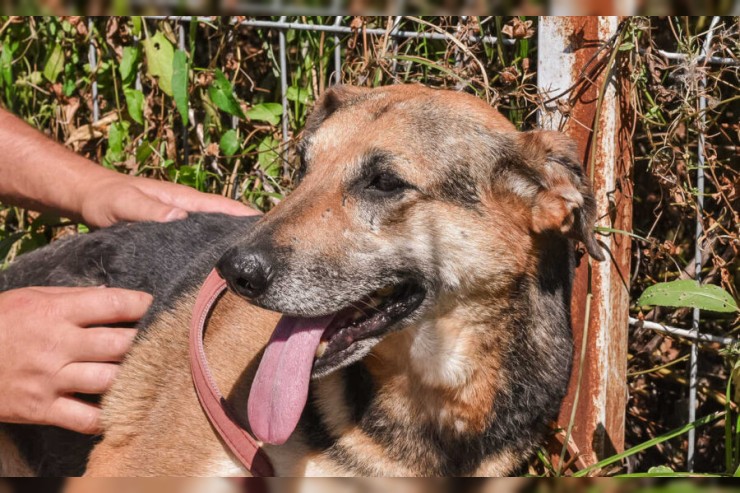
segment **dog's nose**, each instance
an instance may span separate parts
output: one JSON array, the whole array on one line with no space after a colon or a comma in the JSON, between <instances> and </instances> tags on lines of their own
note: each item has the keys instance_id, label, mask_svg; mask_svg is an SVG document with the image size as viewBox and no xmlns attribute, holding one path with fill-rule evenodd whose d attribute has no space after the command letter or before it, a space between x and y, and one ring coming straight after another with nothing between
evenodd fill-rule
<instances>
[{"instance_id":1,"label":"dog's nose","mask_svg":"<svg viewBox=\"0 0 740 493\"><path fill-rule=\"evenodd\" d=\"M265 254L259 251L251 251L245 252L233 247L223 255L216 265L219 274L225 279L232 290L247 298L257 298L266 291L269 286L271 278L271 270Z\"/></svg>"}]
</instances>

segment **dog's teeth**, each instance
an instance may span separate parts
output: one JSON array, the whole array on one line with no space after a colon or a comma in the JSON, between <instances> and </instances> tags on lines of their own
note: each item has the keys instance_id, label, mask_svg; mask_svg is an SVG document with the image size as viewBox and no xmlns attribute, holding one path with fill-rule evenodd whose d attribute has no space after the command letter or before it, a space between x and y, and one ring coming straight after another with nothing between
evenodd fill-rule
<instances>
[{"instance_id":1,"label":"dog's teeth","mask_svg":"<svg viewBox=\"0 0 740 493\"><path fill-rule=\"evenodd\" d=\"M381 301L382 300L376 297L371 297L368 303L368 304L370 308L376 308L380 305Z\"/></svg>"},{"instance_id":2,"label":"dog's teeth","mask_svg":"<svg viewBox=\"0 0 740 493\"><path fill-rule=\"evenodd\" d=\"M317 348L315 355L317 357L322 357L325 352L328 346L328 342L326 341L322 341Z\"/></svg>"},{"instance_id":3,"label":"dog's teeth","mask_svg":"<svg viewBox=\"0 0 740 493\"><path fill-rule=\"evenodd\" d=\"M377 291L378 295L382 297L386 297L391 295L394 291L394 287L389 285Z\"/></svg>"}]
</instances>

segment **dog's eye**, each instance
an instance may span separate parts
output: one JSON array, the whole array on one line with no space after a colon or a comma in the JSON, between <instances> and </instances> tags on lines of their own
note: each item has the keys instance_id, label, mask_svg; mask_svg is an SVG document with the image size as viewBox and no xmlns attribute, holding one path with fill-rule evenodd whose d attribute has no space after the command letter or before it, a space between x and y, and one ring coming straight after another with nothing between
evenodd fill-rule
<instances>
[{"instance_id":1,"label":"dog's eye","mask_svg":"<svg viewBox=\"0 0 740 493\"><path fill-rule=\"evenodd\" d=\"M401 192L410 186L408 184L394 174L385 172L381 172L374 176L370 181L366 188L366 189L387 194Z\"/></svg>"}]
</instances>

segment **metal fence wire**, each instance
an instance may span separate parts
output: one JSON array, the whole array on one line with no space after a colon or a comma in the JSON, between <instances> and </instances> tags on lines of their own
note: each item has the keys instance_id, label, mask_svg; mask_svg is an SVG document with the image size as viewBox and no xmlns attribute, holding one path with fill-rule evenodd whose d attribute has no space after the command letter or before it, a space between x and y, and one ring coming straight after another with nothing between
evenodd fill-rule
<instances>
[{"instance_id":1,"label":"metal fence wire","mask_svg":"<svg viewBox=\"0 0 740 493\"><path fill-rule=\"evenodd\" d=\"M341 82L341 70L347 42L360 31L362 35L387 36L392 40L392 46L395 50L401 40L434 40L451 41L465 45L480 43L492 46L513 45L515 40L510 38L500 39L491 35L479 36L460 29L449 29L431 28L425 31L403 29L405 17L400 16L394 17L390 28L359 28L352 24L352 16L335 16L333 22L326 24L306 23L301 17L291 18L284 16L276 20L269 18L220 17L220 21L262 30L277 31L279 39L277 67L279 74L282 110L281 137L285 148L292 140L289 129L290 110L288 98L288 62L286 44L286 34L291 31L304 31L321 32L331 36L334 41L334 53L333 60L335 71L331 80L335 84ZM696 421L697 395L697 367L698 357L697 344L706 343L729 345L738 343L736 338L702 333L700 325L700 310L694 308L692 328L688 330L659 323L629 318L630 325L659 332L692 341L688 389L688 415L691 422ZM706 84L707 72L714 66L737 66L740 62L735 58L715 55L710 51L714 33L721 18L714 16L698 53L674 52L663 50L656 51L668 63L688 64L703 69L700 84ZM696 184L699 209L695 229L695 280L701 280L703 230L701 216L704 194L705 150L704 145L705 135L703 130L698 137L698 156L699 164L696 170ZM210 25L215 21L210 17L174 16L147 16L147 21L168 21L177 25L178 47L184 51L188 42L189 24L194 23ZM692 471L695 457L695 429L689 430L687 461L687 468ZM93 118L96 123L100 118L100 113L97 82L94 77L92 83ZM98 65L97 50L92 35L89 50L89 62L94 74ZM706 97L702 92L699 107L700 128L706 129ZM182 144L186 163L190 150L186 127ZM551 95L545 87L538 88L545 98ZM90 32L96 27L91 17L88 21ZM141 89L141 82L137 73L136 87ZM190 116L194 119L194 113L190 110ZM232 126L238 125L235 118ZM459 22L464 22L465 18L461 17ZM397 68L395 59L393 69Z\"/></svg>"}]
</instances>

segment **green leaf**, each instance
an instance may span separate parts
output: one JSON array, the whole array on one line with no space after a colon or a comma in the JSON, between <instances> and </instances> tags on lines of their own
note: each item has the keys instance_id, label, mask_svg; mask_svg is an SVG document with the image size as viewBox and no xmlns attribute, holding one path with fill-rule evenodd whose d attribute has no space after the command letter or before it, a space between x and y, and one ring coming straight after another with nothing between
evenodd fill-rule
<instances>
[{"instance_id":1,"label":"green leaf","mask_svg":"<svg viewBox=\"0 0 740 493\"><path fill-rule=\"evenodd\" d=\"M44 67L43 74L46 79L51 82L55 82L61 72L63 71L65 63L65 58L63 49L60 44L55 44L53 49L48 58Z\"/></svg>"},{"instance_id":2,"label":"green leaf","mask_svg":"<svg viewBox=\"0 0 740 493\"><path fill-rule=\"evenodd\" d=\"M165 94L172 96L172 83L173 67L174 49L171 43L161 32L157 32L155 35L142 41L144 48L147 64L147 74L152 77L158 79L158 85Z\"/></svg>"},{"instance_id":3,"label":"green leaf","mask_svg":"<svg viewBox=\"0 0 740 493\"><path fill-rule=\"evenodd\" d=\"M240 148L240 143L237 134L236 130L232 129L224 133L220 140L220 148L224 155L228 156L232 156L238 152Z\"/></svg>"},{"instance_id":4,"label":"green leaf","mask_svg":"<svg viewBox=\"0 0 740 493\"><path fill-rule=\"evenodd\" d=\"M76 88L75 81L72 79L69 79L65 80L62 87L64 95L68 97L72 95L74 92Z\"/></svg>"},{"instance_id":5,"label":"green leaf","mask_svg":"<svg viewBox=\"0 0 740 493\"><path fill-rule=\"evenodd\" d=\"M190 165L184 165L179 167L179 169L170 169L170 178L175 182L192 187L196 187L197 183L198 167Z\"/></svg>"},{"instance_id":6,"label":"green leaf","mask_svg":"<svg viewBox=\"0 0 740 493\"><path fill-rule=\"evenodd\" d=\"M126 156L125 151L125 143L128 137L129 122L121 121L110 125L108 132L108 148L103 159L103 164L107 167L113 167L117 164L125 160Z\"/></svg>"},{"instance_id":7,"label":"green leaf","mask_svg":"<svg viewBox=\"0 0 740 493\"><path fill-rule=\"evenodd\" d=\"M131 17L132 25L132 34L135 36L139 36L141 35L142 27L142 18L139 16L133 16Z\"/></svg>"},{"instance_id":8,"label":"green leaf","mask_svg":"<svg viewBox=\"0 0 740 493\"><path fill-rule=\"evenodd\" d=\"M156 138L154 142L149 142L148 140L144 139L136 150L136 159L137 163L143 164L154 152L160 141Z\"/></svg>"},{"instance_id":9,"label":"green leaf","mask_svg":"<svg viewBox=\"0 0 740 493\"><path fill-rule=\"evenodd\" d=\"M0 54L0 72L2 76L4 83L7 88L12 89L13 80L12 69L12 63L13 53L9 43L4 43L0 48L2 51Z\"/></svg>"},{"instance_id":10,"label":"green leaf","mask_svg":"<svg viewBox=\"0 0 740 493\"><path fill-rule=\"evenodd\" d=\"M108 145L110 150L114 153L119 154L123 153L124 140L126 136L127 132L123 125L119 122L115 122L109 126L108 141Z\"/></svg>"},{"instance_id":11,"label":"green leaf","mask_svg":"<svg viewBox=\"0 0 740 493\"><path fill-rule=\"evenodd\" d=\"M649 474L654 475L665 474L670 475L674 473L673 469L667 466L662 465L660 466L654 466L649 468L647 472Z\"/></svg>"},{"instance_id":12,"label":"green leaf","mask_svg":"<svg viewBox=\"0 0 740 493\"><path fill-rule=\"evenodd\" d=\"M292 86L287 89L286 95L287 99L291 101L298 102L304 105L308 103L309 96L307 88L300 88Z\"/></svg>"},{"instance_id":13,"label":"green leaf","mask_svg":"<svg viewBox=\"0 0 740 493\"><path fill-rule=\"evenodd\" d=\"M282 114L282 105L278 103L262 103L253 106L252 108L247 111L247 117L253 121L264 121L276 126L279 122Z\"/></svg>"},{"instance_id":14,"label":"green leaf","mask_svg":"<svg viewBox=\"0 0 740 493\"><path fill-rule=\"evenodd\" d=\"M211 100L219 109L233 116L244 118L244 114L239 103L233 93L232 85L221 70L216 69L214 79L208 90L209 96Z\"/></svg>"},{"instance_id":15,"label":"green leaf","mask_svg":"<svg viewBox=\"0 0 740 493\"><path fill-rule=\"evenodd\" d=\"M144 96L141 91L127 88L124 91L128 113L134 121L142 125L144 124L143 110L144 102Z\"/></svg>"},{"instance_id":16,"label":"green leaf","mask_svg":"<svg viewBox=\"0 0 740 493\"><path fill-rule=\"evenodd\" d=\"M207 173L198 165L195 166L191 165L184 165L176 169L172 166L168 171L169 175L172 181L200 190L203 190Z\"/></svg>"},{"instance_id":17,"label":"green leaf","mask_svg":"<svg viewBox=\"0 0 740 493\"><path fill-rule=\"evenodd\" d=\"M269 176L276 178L280 175L280 157L278 151L279 147L279 143L273 136L266 136L260 143L257 149L258 153L258 163L260 168Z\"/></svg>"},{"instance_id":18,"label":"green leaf","mask_svg":"<svg viewBox=\"0 0 740 493\"><path fill-rule=\"evenodd\" d=\"M174 53L173 64L172 89L177 109L180 114L184 124L187 128L188 122L188 63L187 54L183 51L178 49Z\"/></svg>"},{"instance_id":19,"label":"green leaf","mask_svg":"<svg viewBox=\"0 0 740 493\"><path fill-rule=\"evenodd\" d=\"M709 311L730 313L738 310L737 304L731 295L719 286L713 285L701 285L692 280L680 280L656 284L647 288L639 298L638 305L643 306L652 305L676 307L691 307Z\"/></svg>"},{"instance_id":20,"label":"green leaf","mask_svg":"<svg viewBox=\"0 0 740 493\"><path fill-rule=\"evenodd\" d=\"M135 74L136 74L140 57L140 49L137 47L124 47L121 61L119 67L119 71L121 75L124 86L131 84L135 78Z\"/></svg>"}]
</instances>

